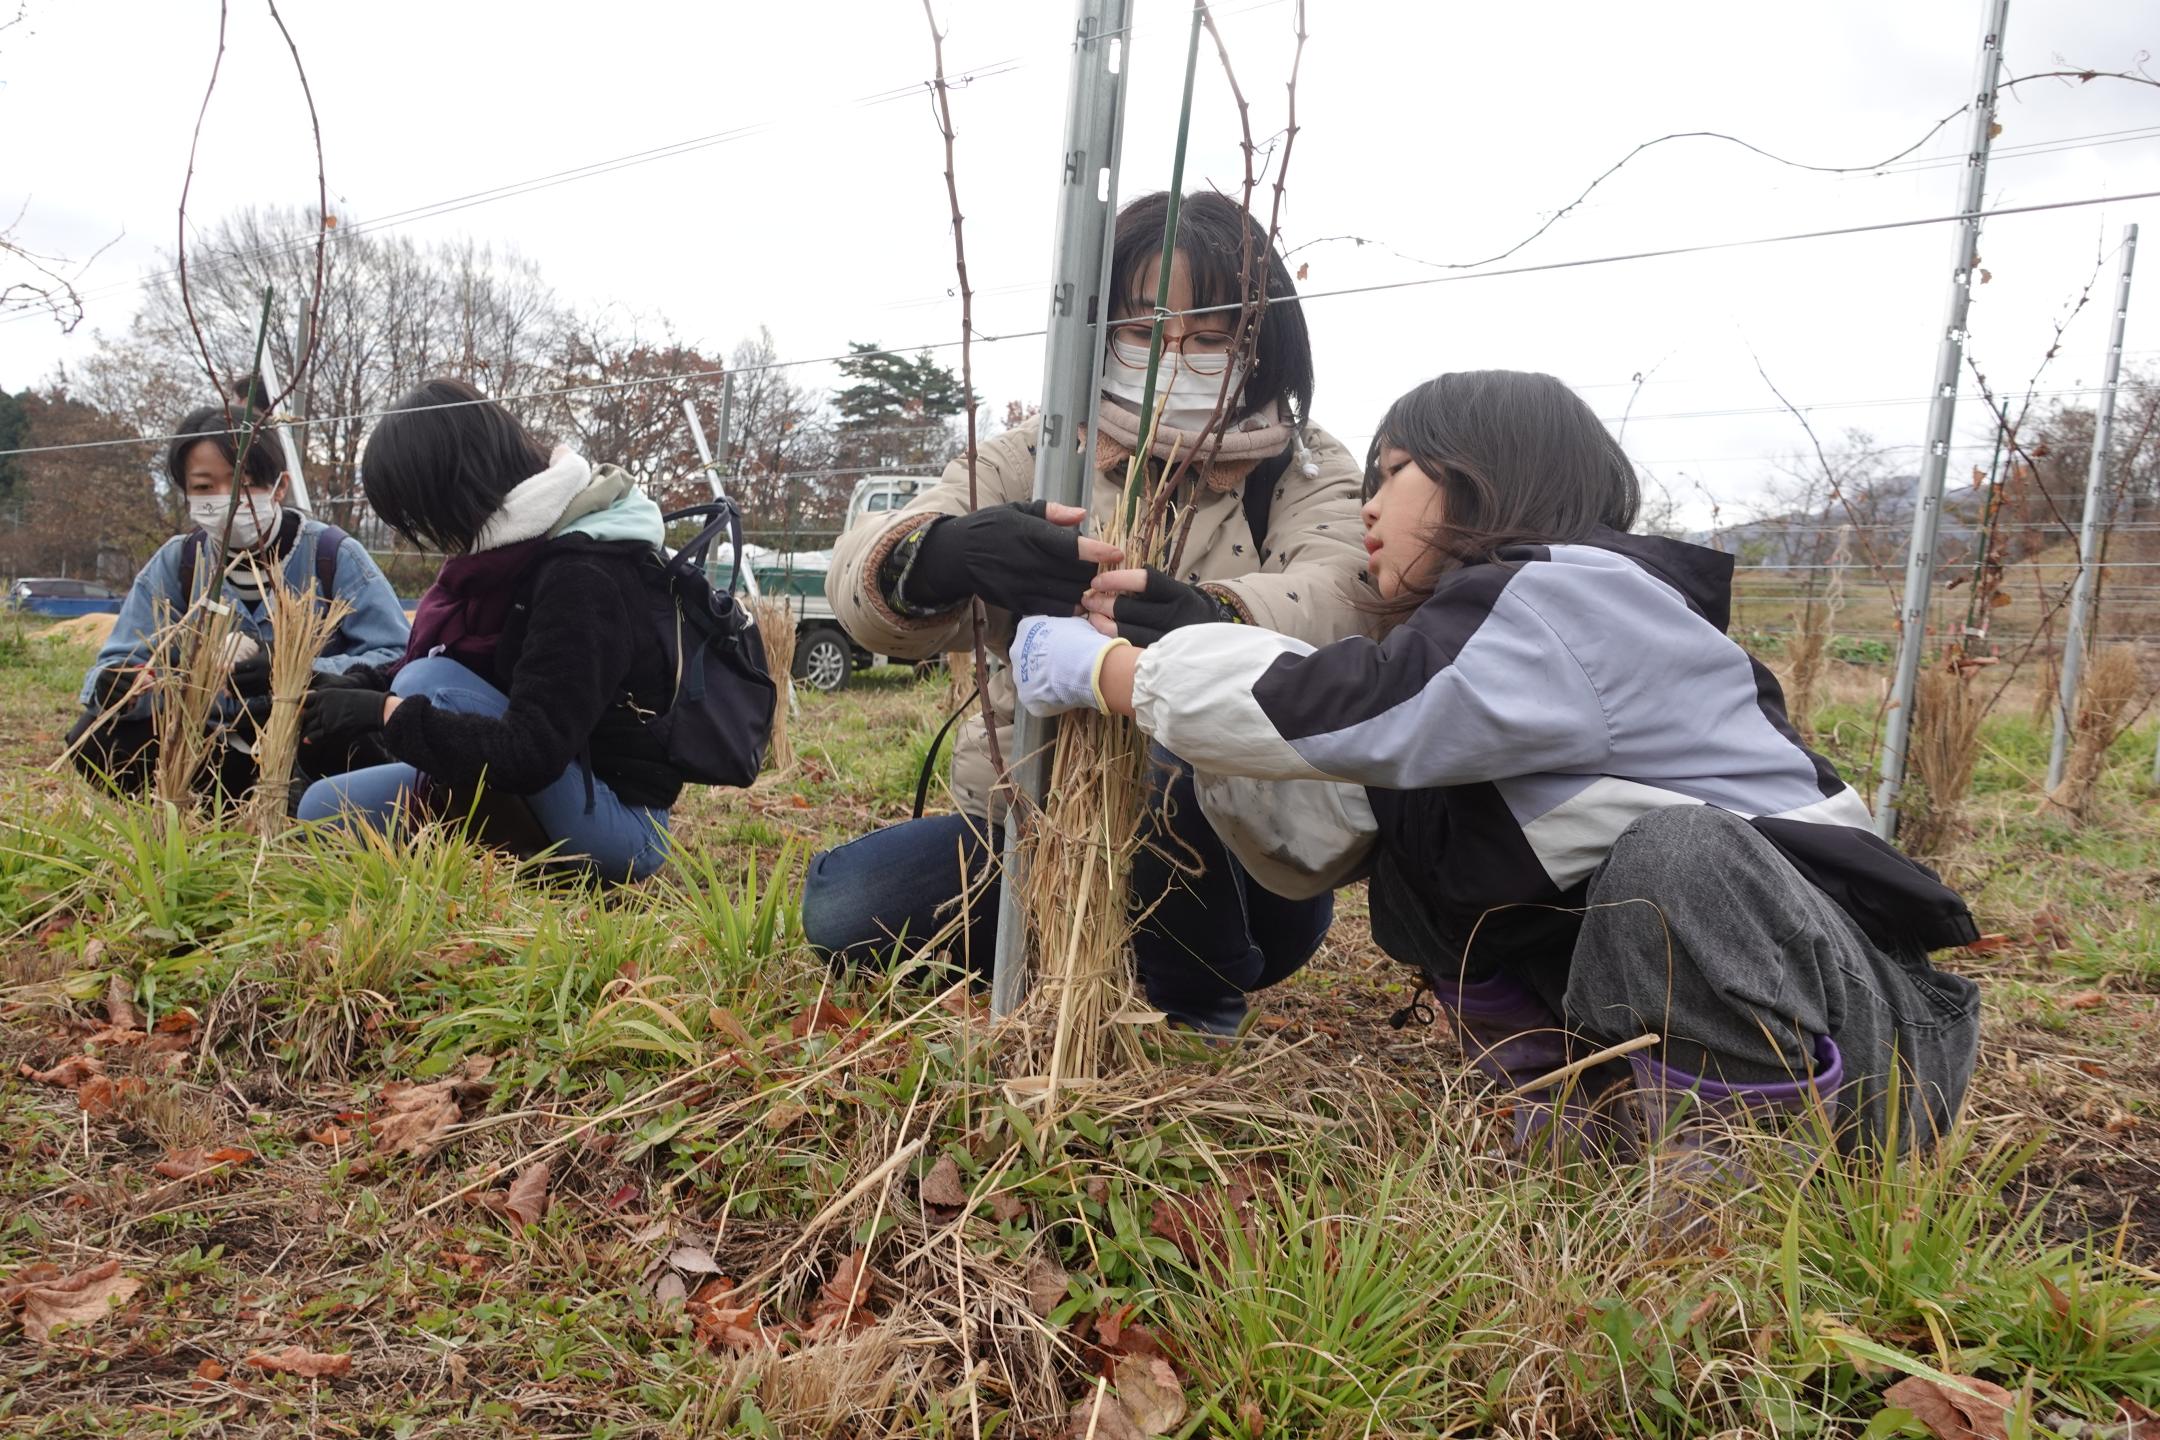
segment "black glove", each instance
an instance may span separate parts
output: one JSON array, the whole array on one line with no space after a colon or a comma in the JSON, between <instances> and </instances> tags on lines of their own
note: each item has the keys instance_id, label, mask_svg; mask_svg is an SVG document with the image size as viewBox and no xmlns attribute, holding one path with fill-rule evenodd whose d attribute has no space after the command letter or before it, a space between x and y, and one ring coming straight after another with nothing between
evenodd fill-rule
<instances>
[{"instance_id":1,"label":"black glove","mask_svg":"<svg viewBox=\"0 0 2160 1440\"><path fill-rule=\"evenodd\" d=\"M347 689L365 689L372 690L379 694L384 693L382 685L375 683L377 677L366 667L356 667L345 671L333 672L317 669L312 673L309 684L310 693Z\"/></svg>"},{"instance_id":2,"label":"black glove","mask_svg":"<svg viewBox=\"0 0 2160 1440\"><path fill-rule=\"evenodd\" d=\"M100 711L109 710L127 694L141 672L140 666L110 667L99 672L92 686L91 706Z\"/></svg>"},{"instance_id":3,"label":"black glove","mask_svg":"<svg viewBox=\"0 0 2160 1440\"><path fill-rule=\"evenodd\" d=\"M1182 582L1150 566L1144 592L1117 596L1109 616L1116 623L1118 636L1142 647L1153 643L1171 631L1188 625L1234 621L1240 618L1233 607L1198 586Z\"/></svg>"},{"instance_id":4,"label":"black glove","mask_svg":"<svg viewBox=\"0 0 2160 1440\"><path fill-rule=\"evenodd\" d=\"M384 692L368 689L345 688L310 691L303 703L301 722L301 742L304 753L321 753L335 747L349 746L361 738L383 728Z\"/></svg>"},{"instance_id":5,"label":"black glove","mask_svg":"<svg viewBox=\"0 0 2160 1440\"><path fill-rule=\"evenodd\" d=\"M974 595L1017 616L1072 614L1099 567L1078 557L1079 531L1047 520L1045 501L1000 505L934 522L920 542L916 558L905 579L905 599L912 605L928 609L944 608Z\"/></svg>"},{"instance_id":6,"label":"black glove","mask_svg":"<svg viewBox=\"0 0 2160 1440\"><path fill-rule=\"evenodd\" d=\"M229 684L234 694L244 699L260 696L267 697L271 692L270 658L267 654L259 653L250 659L236 663L232 669Z\"/></svg>"}]
</instances>

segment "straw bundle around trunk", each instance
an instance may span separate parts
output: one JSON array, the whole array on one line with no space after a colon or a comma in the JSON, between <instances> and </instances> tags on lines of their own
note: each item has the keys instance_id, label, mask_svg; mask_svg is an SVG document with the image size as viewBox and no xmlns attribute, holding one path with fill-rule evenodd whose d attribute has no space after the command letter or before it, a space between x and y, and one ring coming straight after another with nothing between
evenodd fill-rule
<instances>
[{"instance_id":1,"label":"straw bundle around trunk","mask_svg":"<svg viewBox=\"0 0 2160 1440\"><path fill-rule=\"evenodd\" d=\"M1917 685L1908 759L1919 793L1902 807L1898 836L1910 854L1941 855L1962 831L1964 806L1976 770L1983 706L1973 692L1970 676L1946 667L1923 670Z\"/></svg>"},{"instance_id":2,"label":"straw bundle around trunk","mask_svg":"<svg viewBox=\"0 0 2160 1440\"><path fill-rule=\"evenodd\" d=\"M1788 715L1793 727L1805 738L1813 740L1812 714L1830 640L1844 599L1844 574L1849 561L1850 526L1840 525L1828 566L1829 581L1822 597L1808 594L1792 654Z\"/></svg>"},{"instance_id":3,"label":"straw bundle around trunk","mask_svg":"<svg viewBox=\"0 0 2160 1440\"><path fill-rule=\"evenodd\" d=\"M230 680L233 658L230 642L236 631L238 616L233 606L219 599L200 601L162 629L151 645L151 655L170 658L157 666L152 681L157 742L154 792L161 801L184 807L190 804L194 786L217 741L210 733L210 720Z\"/></svg>"},{"instance_id":4,"label":"straw bundle around trunk","mask_svg":"<svg viewBox=\"0 0 2160 1440\"><path fill-rule=\"evenodd\" d=\"M318 604L313 591L297 592L273 577L264 585L273 636L270 667L271 707L268 719L258 732L254 746L259 780L248 801L248 820L258 834L274 834L290 821L292 780L297 759L301 710L319 657L351 609L345 601L333 600L326 606Z\"/></svg>"},{"instance_id":5,"label":"straw bundle around trunk","mask_svg":"<svg viewBox=\"0 0 2160 1440\"><path fill-rule=\"evenodd\" d=\"M786 598L762 597L755 602L754 611L769 672L779 692L773 711L768 752L768 766L776 772L791 768L795 760L790 733L790 711L793 698L792 672L797 644L795 612Z\"/></svg>"},{"instance_id":6,"label":"straw bundle around trunk","mask_svg":"<svg viewBox=\"0 0 2160 1440\"><path fill-rule=\"evenodd\" d=\"M1027 833L1023 893L1033 971L1029 1005L1047 1016L1047 1049L1036 1057L1051 1087L1098 1079L1111 1055L1114 1034L1126 1034L1110 1018L1126 1007L1131 994L1129 886L1145 792L1146 740L1130 719L1078 711L1061 721L1044 802Z\"/></svg>"},{"instance_id":7,"label":"straw bundle around trunk","mask_svg":"<svg viewBox=\"0 0 2160 1440\"><path fill-rule=\"evenodd\" d=\"M2061 670L2060 655L2050 651L2046 656L2031 707L2030 719L2036 729L2047 730L2052 727L2060 699Z\"/></svg>"},{"instance_id":8,"label":"straw bundle around trunk","mask_svg":"<svg viewBox=\"0 0 2160 1440\"><path fill-rule=\"evenodd\" d=\"M2132 645L2118 644L2095 651L2087 664L2080 688L2077 716L2063 782L2049 797L2050 802L2081 818L2089 806L2106 767L2108 753L2128 725L2143 680L2136 649Z\"/></svg>"},{"instance_id":9,"label":"straw bundle around trunk","mask_svg":"<svg viewBox=\"0 0 2160 1440\"><path fill-rule=\"evenodd\" d=\"M1138 1047L1111 1017L1128 1007L1132 993L1130 879L1148 786L1148 741L1131 719L1082 711L1066 716L1060 724L1044 799L1023 841L1021 882L1032 966L1031 1007L1050 1011L1047 1052L1038 1056L1053 1095L1063 1083L1098 1079L1121 1036L1137 1059ZM1121 504L1100 538L1143 560L1167 548L1165 536L1150 536L1144 515ZM1151 448L1153 424L1126 472L1128 490L1149 483L1143 458ZM1175 455L1164 462L1163 476L1175 474Z\"/></svg>"}]
</instances>

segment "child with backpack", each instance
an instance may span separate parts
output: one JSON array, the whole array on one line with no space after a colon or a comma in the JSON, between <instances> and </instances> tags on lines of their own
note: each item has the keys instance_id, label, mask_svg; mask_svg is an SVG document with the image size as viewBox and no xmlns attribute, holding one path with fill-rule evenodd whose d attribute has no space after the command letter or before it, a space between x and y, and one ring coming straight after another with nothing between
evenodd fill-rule
<instances>
[{"instance_id":1,"label":"child with backpack","mask_svg":"<svg viewBox=\"0 0 2160 1440\"><path fill-rule=\"evenodd\" d=\"M1968 907L1930 872L1874 835L1865 803L1789 725L1777 680L1727 635L1733 559L1724 553L1629 531L1639 503L1634 467L1583 400L1550 376L1491 370L1444 375L1407 393L1388 411L1368 462L1362 522L1381 637L1316 646L1252 626L1192 625L1139 650L1116 638L1105 617L1143 581L1136 571L1106 573L1082 615L1027 619L1012 649L1019 697L1037 715L1088 706L1126 715L1202 772L1199 794L1220 835L1264 884L1296 895L1367 877L1375 941L1420 972L1475 1063L1512 1090L1629 1040L1654 1040L1516 1108L1520 1143L1602 1090L1632 1091L1653 1126L1700 1138L1710 1117L1831 1115L1850 1144L1887 1137L1894 1081L1902 1139L1930 1140L1956 1116L1977 1056L1978 995L1971 981L1933 968L1928 953L1978 938Z\"/></svg>"},{"instance_id":2,"label":"child with backpack","mask_svg":"<svg viewBox=\"0 0 2160 1440\"><path fill-rule=\"evenodd\" d=\"M505 409L460 380L432 380L404 396L370 435L363 457L364 487L373 510L410 542L449 554L435 583L421 599L410 639L397 663L350 672L343 685L318 687L302 710L302 754L375 735L395 762L319 781L302 796L299 818L394 828L401 818L471 819L481 839L524 857L552 850L556 859L607 882L644 879L666 860L671 808L687 779L746 784L755 774L772 702L755 632L690 569L666 561L664 517L627 471L542 445ZM676 608L689 602L720 607L711 645L701 644L715 616ZM716 760L700 744L717 740L738 749Z\"/></svg>"},{"instance_id":3,"label":"child with backpack","mask_svg":"<svg viewBox=\"0 0 2160 1440\"><path fill-rule=\"evenodd\" d=\"M135 577L109 637L85 676L79 697L84 709L67 736L70 757L81 772L126 793L143 789L156 759L155 721L143 671L156 663L151 644L160 627L212 594L235 610L232 683L210 719L215 735L208 779L228 796L239 797L258 782L251 738L268 715L273 628L264 585L275 584L343 602L348 609L313 665L317 676L328 679L360 666L389 662L403 651L409 624L393 590L364 548L342 531L285 506L289 484L275 439L248 407L236 404L193 409L177 426L164 460L168 481L185 499L193 525L161 546ZM350 756L325 750L312 758L312 775L346 767Z\"/></svg>"}]
</instances>

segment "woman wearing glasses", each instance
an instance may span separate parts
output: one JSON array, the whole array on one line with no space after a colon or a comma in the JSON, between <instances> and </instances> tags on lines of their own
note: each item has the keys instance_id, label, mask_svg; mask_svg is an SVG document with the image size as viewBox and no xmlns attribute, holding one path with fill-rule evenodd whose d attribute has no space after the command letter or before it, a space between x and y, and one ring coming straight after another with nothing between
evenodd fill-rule
<instances>
[{"instance_id":1,"label":"woman wearing glasses","mask_svg":"<svg viewBox=\"0 0 2160 1440\"><path fill-rule=\"evenodd\" d=\"M1308 419L1314 373L1305 317L1280 254L1268 251L1268 306L1247 362L1231 354L1245 245L1266 246L1265 232L1233 200L1200 192L1180 206L1153 437L1145 463L1151 484L1213 431L1208 463L1189 467L1170 503L1171 533L1186 532L1175 571L1124 569L1101 579L1118 593L1109 622L1141 645L1185 624L1247 623L1321 645L1361 630L1364 561L1358 512L1361 465ZM993 648L1003 653L1019 616L1072 613L1103 567L1123 561L1118 549L1095 538L1121 502L1131 460L1146 427L1140 414L1168 193L1136 199L1118 217L1112 260L1113 312L1087 507L1031 503L1037 430L1017 427L980 447L973 508L964 459L902 511L870 518L839 540L827 584L831 602L857 644L896 658L926 658L970 646L970 600L986 602ZM1200 810L1186 766L1159 751L1146 838L1133 878L1136 967L1150 1002L1180 1023L1227 1034L1243 1022L1247 994L1288 977L1315 952L1332 918L1331 897L1289 902L1260 888L1215 838ZM814 858L802 902L805 935L819 951L851 963L878 963L915 948L967 913L947 953L986 975L994 942L998 879L984 870L1001 845L1002 799L995 796L985 720L971 716L955 743L951 788L957 812L888 826ZM1012 681L1000 668L987 696L1004 756L1011 760Z\"/></svg>"}]
</instances>

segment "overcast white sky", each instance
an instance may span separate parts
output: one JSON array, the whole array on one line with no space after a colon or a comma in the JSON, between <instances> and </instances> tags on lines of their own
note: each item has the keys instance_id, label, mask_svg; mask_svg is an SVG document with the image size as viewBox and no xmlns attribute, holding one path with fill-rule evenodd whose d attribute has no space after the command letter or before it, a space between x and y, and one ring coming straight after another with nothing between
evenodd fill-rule
<instances>
[{"instance_id":1,"label":"overcast white sky","mask_svg":"<svg viewBox=\"0 0 2160 1440\"><path fill-rule=\"evenodd\" d=\"M861 103L928 78L929 36L916 0L775 4L285 0L321 113L334 210L350 224L699 136L749 128L724 143L400 225L418 239L470 234L530 255L566 301L659 317L713 352L766 324L787 356L826 356L856 339L911 346L958 334L940 141L925 98ZM1382 244L1321 243L1299 253L1312 291L1435 274L1411 259L1475 259L1519 240L1634 144L1671 130L1719 129L1812 164L1862 165L1902 148L1968 96L1983 9L1980 0L1829 0L1805 8L1709 2L1488 4L1312 0L1285 241L1354 233ZM1744 506L1773 460L1804 443L1755 375L1751 348L1825 433L1856 425L1918 453L1952 247L1951 226L1313 300L1318 423L1360 446L1393 396L1443 369L1497 366L1552 370L1617 418L1638 371L1653 371L1624 435L1630 451L1702 517L1705 495ZM28 206L18 239L48 253L82 255L121 235L86 278L90 317L73 337L40 320L0 323L0 386L32 384L132 317L137 278L169 254L190 131L212 55L217 11L212 0L28 0L28 23L0 35L0 214ZM980 329L1034 330L1043 319L1072 8L1065 0L939 0L950 72L1014 63L953 96ZM1511 265L1950 213L1956 207L1963 122L1884 175L1812 176L1710 141L1677 142L1642 156ZM2160 90L2107 80L2080 87L2049 81L2023 85L2006 100L1988 201L2012 205L2160 190ZM2132 220L2160 241L2160 201L2141 200L1997 220L1986 231L1972 351L1998 383L2021 382L2048 344L2049 324ZM297 83L261 0L237 0L193 207L198 216L246 203L311 204L314 174ZM2019 0L2007 26L2009 71L2131 68L2156 36L2151 7L2122 0ZM1188 8L1179 0L1140 0L1122 186L1127 198L1167 183ZM1221 20L1261 132L1279 129L1293 13L1288 0L1222 0ZM1204 50L1188 184L1236 187L1235 115L1211 54ZM977 345L978 387L996 408L1039 387L1040 340ZM2047 388L2096 384L2106 327L2097 303L2073 328ZM2160 266L2150 265L2129 326L2133 362L2160 359ZM1962 439L1981 428L1975 402L1960 407Z\"/></svg>"}]
</instances>

